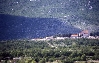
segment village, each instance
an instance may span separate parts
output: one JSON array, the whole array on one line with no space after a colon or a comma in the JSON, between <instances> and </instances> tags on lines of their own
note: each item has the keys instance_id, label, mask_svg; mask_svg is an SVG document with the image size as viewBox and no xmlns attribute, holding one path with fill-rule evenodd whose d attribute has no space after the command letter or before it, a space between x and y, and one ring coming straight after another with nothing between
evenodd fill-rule
<instances>
[{"instance_id":1,"label":"village","mask_svg":"<svg viewBox=\"0 0 99 63\"><path fill-rule=\"evenodd\" d=\"M44 41L55 40L59 40L72 39L78 39L82 38L93 39L99 39L99 36L92 36L90 35L90 31L88 30L83 30L82 32L75 34L71 34L70 37L63 37L55 36L57 37L51 36L43 38L30 39L32 40L29 41Z\"/></svg>"}]
</instances>

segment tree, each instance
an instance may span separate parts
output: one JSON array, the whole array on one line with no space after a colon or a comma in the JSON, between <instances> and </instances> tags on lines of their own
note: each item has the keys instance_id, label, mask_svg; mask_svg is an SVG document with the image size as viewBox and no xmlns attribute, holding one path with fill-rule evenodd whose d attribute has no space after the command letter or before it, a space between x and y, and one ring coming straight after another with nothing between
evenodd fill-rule
<instances>
[{"instance_id":1,"label":"tree","mask_svg":"<svg viewBox=\"0 0 99 63\"><path fill-rule=\"evenodd\" d=\"M84 53L81 57L82 62L83 61L86 61L86 55Z\"/></svg>"},{"instance_id":2,"label":"tree","mask_svg":"<svg viewBox=\"0 0 99 63\"><path fill-rule=\"evenodd\" d=\"M45 63L46 62L44 58L43 59L38 62L40 63Z\"/></svg>"},{"instance_id":3,"label":"tree","mask_svg":"<svg viewBox=\"0 0 99 63\"><path fill-rule=\"evenodd\" d=\"M54 61L53 58L49 58L49 61L52 62Z\"/></svg>"}]
</instances>

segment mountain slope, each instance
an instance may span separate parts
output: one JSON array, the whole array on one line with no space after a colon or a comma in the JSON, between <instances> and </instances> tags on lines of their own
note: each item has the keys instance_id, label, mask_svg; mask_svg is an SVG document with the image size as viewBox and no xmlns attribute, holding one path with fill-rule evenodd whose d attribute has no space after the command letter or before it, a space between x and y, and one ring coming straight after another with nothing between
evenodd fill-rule
<instances>
[{"instance_id":1,"label":"mountain slope","mask_svg":"<svg viewBox=\"0 0 99 63\"><path fill-rule=\"evenodd\" d=\"M65 23L65 24L58 19L56 18L33 18L23 17L10 15L0 14L0 40L13 39L26 39L35 38L39 38L53 35L60 34L75 33L77 33L81 31L81 30Z\"/></svg>"},{"instance_id":2,"label":"mountain slope","mask_svg":"<svg viewBox=\"0 0 99 63\"><path fill-rule=\"evenodd\" d=\"M15 0L0 0L0 14L6 14L18 16L30 17L35 18L39 17L40 18L58 18L61 22L62 20L64 24L65 22L67 26L67 22L70 25L75 26L73 27L79 28L83 30L84 29L90 29L92 31L98 31L99 29L99 0L20 0L22 1L18 0L17 1Z\"/></svg>"}]
</instances>

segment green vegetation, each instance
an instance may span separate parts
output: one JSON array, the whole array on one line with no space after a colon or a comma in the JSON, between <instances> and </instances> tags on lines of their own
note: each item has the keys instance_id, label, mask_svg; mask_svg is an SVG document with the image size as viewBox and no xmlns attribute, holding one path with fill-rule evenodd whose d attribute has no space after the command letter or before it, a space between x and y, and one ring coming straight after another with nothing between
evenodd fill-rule
<instances>
[{"instance_id":1,"label":"green vegetation","mask_svg":"<svg viewBox=\"0 0 99 63\"><path fill-rule=\"evenodd\" d=\"M75 61L80 61L95 60L99 60L99 40L97 39L87 39L83 38L81 39L72 39L58 40L42 41L34 41L22 40L18 40L2 41L0 43L0 60L2 63L2 59L5 63L7 63L5 62L10 63L11 59L13 62L14 60L13 58L17 57L21 57L22 58L14 62L19 63L45 63L49 62L52 63L50 62L61 63L73 63Z\"/></svg>"}]
</instances>

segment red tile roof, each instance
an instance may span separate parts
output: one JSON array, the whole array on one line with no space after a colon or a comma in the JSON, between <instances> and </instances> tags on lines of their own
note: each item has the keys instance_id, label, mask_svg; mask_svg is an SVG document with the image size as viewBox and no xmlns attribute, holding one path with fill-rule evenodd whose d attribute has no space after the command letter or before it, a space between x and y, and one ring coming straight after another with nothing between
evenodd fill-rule
<instances>
[{"instance_id":1,"label":"red tile roof","mask_svg":"<svg viewBox=\"0 0 99 63\"><path fill-rule=\"evenodd\" d=\"M71 37L78 37L78 34L72 34Z\"/></svg>"},{"instance_id":2,"label":"red tile roof","mask_svg":"<svg viewBox=\"0 0 99 63\"><path fill-rule=\"evenodd\" d=\"M80 33L88 34L90 32L87 30L85 30Z\"/></svg>"}]
</instances>

